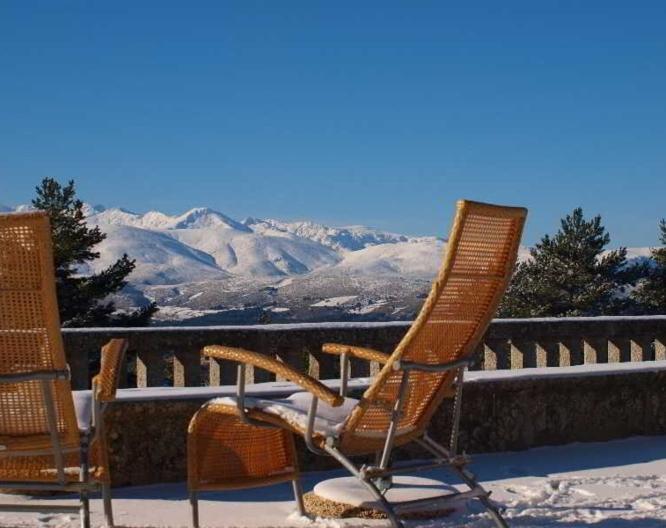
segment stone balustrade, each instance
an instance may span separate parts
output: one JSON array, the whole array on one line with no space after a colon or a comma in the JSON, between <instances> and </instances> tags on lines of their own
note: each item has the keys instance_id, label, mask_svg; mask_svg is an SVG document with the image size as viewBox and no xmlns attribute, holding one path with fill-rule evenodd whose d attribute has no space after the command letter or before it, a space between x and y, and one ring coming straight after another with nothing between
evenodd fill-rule
<instances>
[{"instance_id":1,"label":"stone balustrade","mask_svg":"<svg viewBox=\"0 0 666 528\"><path fill-rule=\"evenodd\" d=\"M385 323L324 323L281 325L194 327L102 328L65 329L63 333L74 389L89 388L91 375L99 358L99 349L111 337L128 337L131 344L121 385L126 387L226 385L235 383L236 367L229 363L203 359L200 353L203 346L210 344L222 344L241 347L275 357L319 379L337 378L339 371L338 358L321 353L322 344L328 342L348 343L390 352L410 326L410 322L389 322ZM556 367L586 364L666 360L666 315L630 317L554 318L532 319L499 319L492 322L478 351L478 361L473 369L486 370L511 369L548 366ZM352 359L351 377L367 376L377 371L378 365ZM247 370L248 384L273 380L269 372Z\"/></svg>"}]
</instances>

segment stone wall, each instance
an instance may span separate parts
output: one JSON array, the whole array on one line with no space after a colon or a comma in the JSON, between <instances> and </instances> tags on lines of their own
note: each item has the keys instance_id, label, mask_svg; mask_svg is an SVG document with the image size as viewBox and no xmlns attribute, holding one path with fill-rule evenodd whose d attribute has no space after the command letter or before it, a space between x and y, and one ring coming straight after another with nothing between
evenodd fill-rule
<instances>
[{"instance_id":1,"label":"stone wall","mask_svg":"<svg viewBox=\"0 0 666 528\"><path fill-rule=\"evenodd\" d=\"M461 425L460 448L470 453L526 449L532 447L583 441L601 441L637 435L666 434L666 361L541 369L525 369L515 372L471 372L465 384ZM122 391L119 400L110 407L107 421L111 440L112 473L115 486L184 480L186 475L186 429L191 416L211 394L203 394L201 390L162 389L171 398L167 399L137 389ZM449 431L450 406L445 403L433 418L431 433L436 438L446 444ZM309 455L301 441L299 449L303 471L331 466L331 461ZM407 448L400 453L402 457L419 456L418 452Z\"/></svg>"}]
</instances>

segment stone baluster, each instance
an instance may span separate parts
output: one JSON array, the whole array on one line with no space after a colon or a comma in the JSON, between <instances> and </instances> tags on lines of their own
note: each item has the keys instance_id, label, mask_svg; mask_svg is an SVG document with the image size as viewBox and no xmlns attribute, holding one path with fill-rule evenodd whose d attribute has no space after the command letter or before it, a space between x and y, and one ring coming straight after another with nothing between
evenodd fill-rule
<instances>
[{"instance_id":1,"label":"stone baluster","mask_svg":"<svg viewBox=\"0 0 666 528\"><path fill-rule=\"evenodd\" d=\"M608 343L608 354L609 362L626 362L631 361L631 344L629 338L619 337L611 337Z\"/></svg>"},{"instance_id":2,"label":"stone baluster","mask_svg":"<svg viewBox=\"0 0 666 528\"><path fill-rule=\"evenodd\" d=\"M231 362L219 360L214 358L209 358L209 385L213 386L228 385L235 385L237 373L235 364Z\"/></svg>"},{"instance_id":3,"label":"stone baluster","mask_svg":"<svg viewBox=\"0 0 666 528\"><path fill-rule=\"evenodd\" d=\"M666 360L666 334L661 334L656 337L654 342L655 356L655 360L661 361Z\"/></svg>"},{"instance_id":4,"label":"stone baluster","mask_svg":"<svg viewBox=\"0 0 666 528\"><path fill-rule=\"evenodd\" d=\"M537 366L537 348L536 343L532 340L511 340L511 369L528 368L532 368Z\"/></svg>"},{"instance_id":5,"label":"stone baluster","mask_svg":"<svg viewBox=\"0 0 666 528\"><path fill-rule=\"evenodd\" d=\"M174 356L173 361L173 376L174 386L178 387L193 386L199 386L201 382L201 365L200 348L196 348L177 352Z\"/></svg>"},{"instance_id":6,"label":"stone baluster","mask_svg":"<svg viewBox=\"0 0 666 528\"><path fill-rule=\"evenodd\" d=\"M537 366L555 367L560 366L560 343L556 340L547 339L545 340L538 340L536 349L537 357Z\"/></svg>"},{"instance_id":7,"label":"stone baluster","mask_svg":"<svg viewBox=\"0 0 666 528\"><path fill-rule=\"evenodd\" d=\"M486 344L484 357L484 362L486 370L505 369L510 369L511 349L511 343L506 339L488 339L485 344Z\"/></svg>"},{"instance_id":8,"label":"stone baluster","mask_svg":"<svg viewBox=\"0 0 666 528\"><path fill-rule=\"evenodd\" d=\"M140 349L137 354L136 365L137 387L162 386L165 380L165 370L166 368L165 353L160 351Z\"/></svg>"},{"instance_id":9,"label":"stone baluster","mask_svg":"<svg viewBox=\"0 0 666 528\"><path fill-rule=\"evenodd\" d=\"M571 366L580 365L584 363L583 344L582 338L564 338L560 343L560 366Z\"/></svg>"},{"instance_id":10,"label":"stone baluster","mask_svg":"<svg viewBox=\"0 0 666 528\"><path fill-rule=\"evenodd\" d=\"M584 338L584 364L608 363L608 338L601 338L595 337L593 338Z\"/></svg>"},{"instance_id":11,"label":"stone baluster","mask_svg":"<svg viewBox=\"0 0 666 528\"><path fill-rule=\"evenodd\" d=\"M648 337L641 336L630 339L630 357L632 362L651 361L655 359L654 340Z\"/></svg>"}]
</instances>

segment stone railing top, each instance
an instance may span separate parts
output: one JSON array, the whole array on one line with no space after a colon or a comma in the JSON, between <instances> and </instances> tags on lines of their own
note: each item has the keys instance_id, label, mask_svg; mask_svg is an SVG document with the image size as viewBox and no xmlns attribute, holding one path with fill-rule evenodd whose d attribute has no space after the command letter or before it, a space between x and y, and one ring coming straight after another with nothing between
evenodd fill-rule
<instances>
[{"instance_id":1,"label":"stone railing top","mask_svg":"<svg viewBox=\"0 0 666 528\"><path fill-rule=\"evenodd\" d=\"M341 329L366 329L392 327L409 327L413 321L390 321L388 322L332 322L248 325L189 326L113 327L63 328L64 333L92 333L121 334L151 332L197 332L201 333L227 331L270 331L280 332L292 330ZM666 315L653 315L649 316L606 316L584 317L552 317L536 318L492 319L491 327L507 327L558 326L587 326L591 324L610 325L618 324L623 326L637 323L661 325L666 329Z\"/></svg>"},{"instance_id":2,"label":"stone railing top","mask_svg":"<svg viewBox=\"0 0 666 528\"><path fill-rule=\"evenodd\" d=\"M602 376L644 372L666 371L666 360L653 361L618 363L588 364L564 367L547 367L497 370L489 371L470 371L465 373L465 382L490 382L510 380L528 380L562 378Z\"/></svg>"},{"instance_id":3,"label":"stone railing top","mask_svg":"<svg viewBox=\"0 0 666 528\"><path fill-rule=\"evenodd\" d=\"M201 326L159 326L137 327L95 327L73 328L63 328L64 333L83 333L90 332L113 333L156 332L208 332L231 331L278 331L318 329L357 329L396 327L406 327L411 325L413 321L389 321L387 322L329 322L307 323L274 324L254 325L223 325Z\"/></svg>"},{"instance_id":4,"label":"stone railing top","mask_svg":"<svg viewBox=\"0 0 666 528\"><path fill-rule=\"evenodd\" d=\"M566 367L527 368L516 370L484 371L470 371L465 374L465 383L485 383L515 381L535 381L541 379L554 379L604 376L648 372L666 371L666 360L637 363L594 364ZM117 401L121 403L172 400L210 399L219 397L236 395L236 386L222 386L188 387L155 387L118 389L117 394ZM268 382L248 385L245 394L250 397L267 398L283 398L302 390L298 385L288 382ZM364 390L371 384L372 378L350 378L348 388L352 391ZM323 384L335 391L339 390L339 380L322 380Z\"/></svg>"}]
</instances>

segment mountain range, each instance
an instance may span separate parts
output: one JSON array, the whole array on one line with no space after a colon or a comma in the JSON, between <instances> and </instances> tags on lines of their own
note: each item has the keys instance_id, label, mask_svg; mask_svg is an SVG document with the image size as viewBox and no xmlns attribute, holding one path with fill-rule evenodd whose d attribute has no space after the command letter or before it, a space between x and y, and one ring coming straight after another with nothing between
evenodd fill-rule
<instances>
[{"instance_id":1,"label":"mountain range","mask_svg":"<svg viewBox=\"0 0 666 528\"><path fill-rule=\"evenodd\" d=\"M120 308L124 309L154 301L160 306L155 324L213 324L304 321L409 319L414 316L420 306L440 263L445 240L437 237L414 237L381 231L361 226L333 227L308 221L288 222L272 219L247 218L241 222L211 208L195 208L174 217L155 210L141 214L122 209L86 205L87 222L98 226L108 236L97 248L101 257L80 269L81 274L100 271L126 253L137 262L126 289L114 299ZM649 248L635 248L629 252L632 259L649 256ZM528 248L521 248L520 259L529 258ZM14 208L0 206L0 211L23 210L25 206Z\"/></svg>"}]
</instances>

